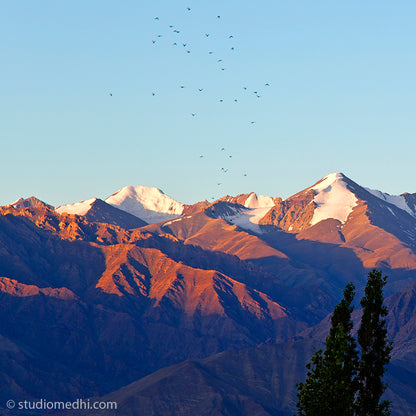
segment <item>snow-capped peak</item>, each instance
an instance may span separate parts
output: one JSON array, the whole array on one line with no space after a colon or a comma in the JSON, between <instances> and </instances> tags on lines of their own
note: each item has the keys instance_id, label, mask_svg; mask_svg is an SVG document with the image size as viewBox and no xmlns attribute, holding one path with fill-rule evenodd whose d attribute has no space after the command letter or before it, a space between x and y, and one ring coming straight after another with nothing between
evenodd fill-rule
<instances>
[{"instance_id":1,"label":"snow-capped peak","mask_svg":"<svg viewBox=\"0 0 416 416\"><path fill-rule=\"evenodd\" d=\"M140 186L126 186L105 200L108 204L125 211L140 218L149 223L155 223L179 217L183 213L184 205L165 194L159 189L154 187Z\"/></svg>"},{"instance_id":2,"label":"snow-capped peak","mask_svg":"<svg viewBox=\"0 0 416 416\"><path fill-rule=\"evenodd\" d=\"M247 197L247 198L243 205L247 208L255 209L253 208L260 208L273 207L275 204L273 198L268 196L258 195L253 192Z\"/></svg>"},{"instance_id":3,"label":"snow-capped peak","mask_svg":"<svg viewBox=\"0 0 416 416\"><path fill-rule=\"evenodd\" d=\"M59 214L65 213L69 214L84 215L90 210L92 205L97 199L98 198L93 198L80 202L72 204L64 205L57 207L56 210Z\"/></svg>"},{"instance_id":4,"label":"snow-capped peak","mask_svg":"<svg viewBox=\"0 0 416 416\"><path fill-rule=\"evenodd\" d=\"M331 173L316 184L309 188L315 191L314 201L317 206L315 209L314 214L310 223L312 226L325 219L332 218L339 220L342 224L346 221L353 208L357 205L358 201L354 193L349 190L345 181L345 176L341 173Z\"/></svg>"}]
</instances>

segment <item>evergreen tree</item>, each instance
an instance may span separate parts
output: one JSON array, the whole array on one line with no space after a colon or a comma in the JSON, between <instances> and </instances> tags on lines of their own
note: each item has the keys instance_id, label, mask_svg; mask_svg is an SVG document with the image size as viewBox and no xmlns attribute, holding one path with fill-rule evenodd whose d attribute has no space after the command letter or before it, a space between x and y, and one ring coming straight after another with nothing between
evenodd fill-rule
<instances>
[{"instance_id":1,"label":"evergreen tree","mask_svg":"<svg viewBox=\"0 0 416 416\"><path fill-rule=\"evenodd\" d=\"M305 382L303 383L297 383L298 391L297 395L298 399L297 407L298 409L298 415L303 416L322 416L322 404L324 399L326 384L326 378L324 364L323 351L321 350L316 351L311 358L311 362L305 366L308 370Z\"/></svg>"},{"instance_id":2,"label":"evergreen tree","mask_svg":"<svg viewBox=\"0 0 416 416\"><path fill-rule=\"evenodd\" d=\"M360 302L363 309L363 313L361 321L361 325L358 331L358 342L361 348L361 358L359 368L359 388L357 400L357 414L361 416L383 416L390 415L390 402L385 400L381 401L381 397L387 386L383 383L382 378L385 372L385 367L390 360L390 355L392 348L392 344L387 341L387 330L385 318L388 314L387 309L383 304L383 288L386 283L387 276L383 277L381 271L373 269L369 274L365 291L365 295Z\"/></svg>"},{"instance_id":3,"label":"evergreen tree","mask_svg":"<svg viewBox=\"0 0 416 416\"><path fill-rule=\"evenodd\" d=\"M344 291L344 296L340 303L335 307L331 320L331 328L326 340L324 353L320 350L315 352L307 366L308 371L305 383L298 383L298 416L320 416L325 415L354 416L354 398L358 387L356 377L358 365L358 356L355 340L351 334L353 324L351 320L351 314L353 310L352 302L354 295L354 285L349 282Z\"/></svg>"}]
</instances>

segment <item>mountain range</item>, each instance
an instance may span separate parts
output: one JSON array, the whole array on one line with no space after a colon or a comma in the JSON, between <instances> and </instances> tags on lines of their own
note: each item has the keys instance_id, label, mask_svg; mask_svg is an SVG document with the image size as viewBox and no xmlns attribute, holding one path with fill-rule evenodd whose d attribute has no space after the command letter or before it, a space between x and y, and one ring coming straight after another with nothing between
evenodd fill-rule
<instances>
[{"instance_id":1,"label":"mountain range","mask_svg":"<svg viewBox=\"0 0 416 416\"><path fill-rule=\"evenodd\" d=\"M119 402L119 415L294 415L296 400L296 382L303 379L307 362L316 346L322 345L329 327L329 315L340 298L346 283L352 281L357 289L357 310L369 270L376 267L389 277L385 292L389 313L389 335L395 344L387 378L394 416L416 414L415 318L416 292L416 194L391 195L363 187L340 173L333 173L286 199L252 193L223 197L211 203L205 200L192 205L180 203L156 188L141 186L125 187L104 200L96 198L55 208L33 196L0 208L0 401L37 399L72 400L81 397L110 398Z\"/></svg>"}]
</instances>

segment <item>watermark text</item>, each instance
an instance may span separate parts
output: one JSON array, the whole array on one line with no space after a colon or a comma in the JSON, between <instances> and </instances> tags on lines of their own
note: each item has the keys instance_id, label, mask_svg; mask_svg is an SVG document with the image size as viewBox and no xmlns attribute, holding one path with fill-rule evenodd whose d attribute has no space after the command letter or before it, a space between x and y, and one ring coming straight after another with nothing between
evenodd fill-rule
<instances>
[{"instance_id":1,"label":"watermark text","mask_svg":"<svg viewBox=\"0 0 416 416\"><path fill-rule=\"evenodd\" d=\"M77 399L73 401L49 401L45 399L41 399L34 401L30 401L26 400L22 401L7 400L6 405L7 409L30 410L117 410L117 402L105 401L95 401L88 399Z\"/></svg>"}]
</instances>

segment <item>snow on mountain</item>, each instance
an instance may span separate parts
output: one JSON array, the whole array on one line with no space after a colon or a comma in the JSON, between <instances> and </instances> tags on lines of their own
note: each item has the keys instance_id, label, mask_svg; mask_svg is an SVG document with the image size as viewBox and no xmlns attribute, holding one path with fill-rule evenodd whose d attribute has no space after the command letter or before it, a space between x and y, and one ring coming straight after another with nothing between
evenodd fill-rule
<instances>
[{"instance_id":1,"label":"snow on mountain","mask_svg":"<svg viewBox=\"0 0 416 416\"><path fill-rule=\"evenodd\" d=\"M353 208L357 205L358 201L357 196L348 189L342 173L331 173L325 177L315 185L309 188L317 192L314 198L314 202L317 204L310 225L314 225L325 219L331 218L336 219L343 223L346 221Z\"/></svg>"},{"instance_id":2,"label":"snow on mountain","mask_svg":"<svg viewBox=\"0 0 416 416\"><path fill-rule=\"evenodd\" d=\"M275 204L274 199L271 197L260 195L255 194L257 193L251 192L242 204L247 209L238 209L232 210L225 215L221 215L225 220L242 228L243 229L257 233L263 233L258 223Z\"/></svg>"},{"instance_id":3,"label":"snow on mountain","mask_svg":"<svg viewBox=\"0 0 416 416\"><path fill-rule=\"evenodd\" d=\"M65 213L69 214L84 215L90 210L92 205L97 199L98 198L93 198L77 203L65 205L60 206L56 208L56 212L60 214Z\"/></svg>"},{"instance_id":4,"label":"snow on mountain","mask_svg":"<svg viewBox=\"0 0 416 416\"><path fill-rule=\"evenodd\" d=\"M363 188L365 189L373 195L380 199L401 209L405 211L411 215L416 217L416 209L412 209L407 203L405 195L391 195L378 190L374 190L369 188Z\"/></svg>"},{"instance_id":5,"label":"snow on mountain","mask_svg":"<svg viewBox=\"0 0 416 416\"><path fill-rule=\"evenodd\" d=\"M251 231L259 234L262 233L261 227L259 226L259 222L266 214L270 209L269 205L265 207L251 208L237 214L238 215L231 216L225 219L234 224L242 228L243 229Z\"/></svg>"},{"instance_id":6,"label":"snow on mountain","mask_svg":"<svg viewBox=\"0 0 416 416\"><path fill-rule=\"evenodd\" d=\"M113 206L136 216L150 224L177 218L183 213L184 205L165 194L159 188L143 186L126 186L106 199L105 202Z\"/></svg>"},{"instance_id":7,"label":"snow on mountain","mask_svg":"<svg viewBox=\"0 0 416 416\"><path fill-rule=\"evenodd\" d=\"M252 192L245 201L244 206L248 208L264 208L268 207L270 208L274 206L275 204L273 198L268 196L258 195L253 192Z\"/></svg>"},{"instance_id":8,"label":"snow on mountain","mask_svg":"<svg viewBox=\"0 0 416 416\"><path fill-rule=\"evenodd\" d=\"M302 192L306 193L312 189L315 194L312 201L317 205L311 219L309 225L314 225L323 220L330 218L336 219L344 224L353 208L358 204L358 200L355 194L348 189L345 177L342 173L331 173L312 186ZM244 206L250 209L225 217L224 219L245 229L258 233L262 232L261 227L259 223L271 209L277 207L275 199L252 193L245 199Z\"/></svg>"},{"instance_id":9,"label":"snow on mountain","mask_svg":"<svg viewBox=\"0 0 416 416\"><path fill-rule=\"evenodd\" d=\"M24 202L24 198L22 197L18 198L17 200L10 204L10 205L14 206L22 202L23 200Z\"/></svg>"}]
</instances>

